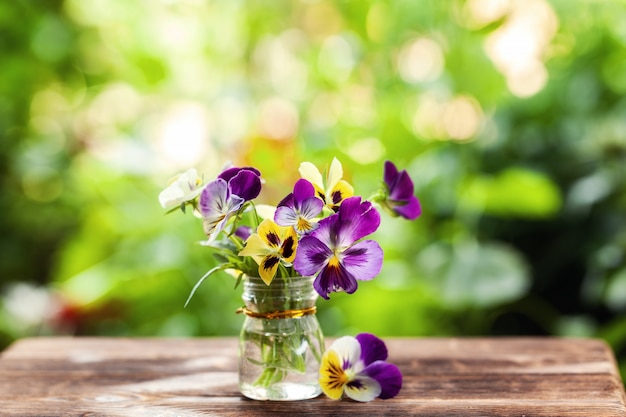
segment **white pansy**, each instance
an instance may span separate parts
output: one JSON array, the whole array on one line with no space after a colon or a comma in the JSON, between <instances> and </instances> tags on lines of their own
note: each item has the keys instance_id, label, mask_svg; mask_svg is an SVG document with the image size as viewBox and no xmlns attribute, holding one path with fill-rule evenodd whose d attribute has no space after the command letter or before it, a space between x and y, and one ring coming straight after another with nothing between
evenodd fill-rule
<instances>
[{"instance_id":1,"label":"white pansy","mask_svg":"<svg viewBox=\"0 0 626 417\"><path fill-rule=\"evenodd\" d=\"M197 197L202 190L202 180L198 175L196 169L192 168L172 179L169 186L159 194L159 201L162 207L169 210L178 206Z\"/></svg>"}]
</instances>

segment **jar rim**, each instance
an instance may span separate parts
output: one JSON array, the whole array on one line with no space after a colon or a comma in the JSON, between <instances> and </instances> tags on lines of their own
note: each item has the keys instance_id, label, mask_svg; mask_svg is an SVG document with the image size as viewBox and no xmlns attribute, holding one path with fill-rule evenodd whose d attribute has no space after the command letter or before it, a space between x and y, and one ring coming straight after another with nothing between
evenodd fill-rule
<instances>
[{"instance_id":1,"label":"jar rim","mask_svg":"<svg viewBox=\"0 0 626 417\"><path fill-rule=\"evenodd\" d=\"M295 277L277 278L268 286L260 277L247 277L246 275L243 285L242 299L244 303L244 308L254 313L270 313L279 315L285 311L306 309L314 306L319 295L313 285L313 277L307 277L299 276Z\"/></svg>"}]
</instances>

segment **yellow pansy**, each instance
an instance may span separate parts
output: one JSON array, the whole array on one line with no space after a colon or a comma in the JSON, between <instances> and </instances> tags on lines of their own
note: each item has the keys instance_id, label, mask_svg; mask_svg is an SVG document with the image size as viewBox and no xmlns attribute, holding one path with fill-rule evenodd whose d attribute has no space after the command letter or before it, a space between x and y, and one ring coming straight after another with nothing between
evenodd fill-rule
<instances>
[{"instance_id":1,"label":"yellow pansy","mask_svg":"<svg viewBox=\"0 0 626 417\"><path fill-rule=\"evenodd\" d=\"M269 286L276 274L279 265L282 260L288 263L292 263L295 257L297 245L297 234L293 227L285 227L279 226L270 219L266 219L257 227L257 233L252 234L246 241L246 247L237 254L241 256L251 256L259 266L258 270L260 278Z\"/></svg>"},{"instance_id":2,"label":"yellow pansy","mask_svg":"<svg viewBox=\"0 0 626 417\"><path fill-rule=\"evenodd\" d=\"M343 170L340 162L337 158L333 158L330 168L327 173L326 180L324 183L322 175L316 166L309 162L303 162L298 169L302 177L312 183L315 188L318 197L322 199L327 207L334 211L336 211L343 200L354 195L354 189L348 182L342 179L343 175Z\"/></svg>"}]
</instances>

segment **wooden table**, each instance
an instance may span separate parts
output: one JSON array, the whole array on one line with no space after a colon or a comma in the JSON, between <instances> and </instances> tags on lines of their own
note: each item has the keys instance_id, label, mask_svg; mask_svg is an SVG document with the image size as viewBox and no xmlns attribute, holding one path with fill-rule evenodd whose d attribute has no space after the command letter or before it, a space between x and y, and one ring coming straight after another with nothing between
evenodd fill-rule
<instances>
[{"instance_id":1,"label":"wooden table","mask_svg":"<svg viewBox=\"0 0 626 417\"><path fill-rule=\"evenodd\" d=\"M626 403L623 384L617 371L613 354L604 342L590 339L524 338L449 338L405 339L385 338L390 352L389 361L398 365L404 376L404 386L395 399L358 403L346 399L336 402L322 396L312 400L293 402L262 402L245 399L238 393L236 368L237 340L232 338L165 339L85 338L22 338L0 355L0 416L169 416L330 415L374 416L378 415L455 416L549 416L626 417Z\"/></svg>"}]
</instances>

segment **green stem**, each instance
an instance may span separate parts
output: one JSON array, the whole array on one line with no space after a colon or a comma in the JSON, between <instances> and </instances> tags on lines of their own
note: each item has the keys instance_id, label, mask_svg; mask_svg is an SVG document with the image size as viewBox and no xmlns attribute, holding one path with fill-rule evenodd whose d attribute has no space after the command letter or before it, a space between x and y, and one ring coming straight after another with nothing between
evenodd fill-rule
<instances>
[{"instance_id":1,"label":"green stem","mask_svg":"<svg viewBox=\"0 0 626 417\"><path fill-rule=\"evenodd\" d=\"M251 204L253 209L252 212L254 217L255 225L255 229L259 226L261 222L256 209L254 202L250 201L250 205Z\"/></svg>"},{"instance_id":2,"label":"green stem","mask_svg":"<svg viewBox=\"0 0 626 417\"><path fill-rule=\"evenodd\" d=\"M228 235L229 240L236 246L238 252L242 250L243 249L245 245L241 241L241 239L232 233Z\"/></svg>"}]
</instances>

